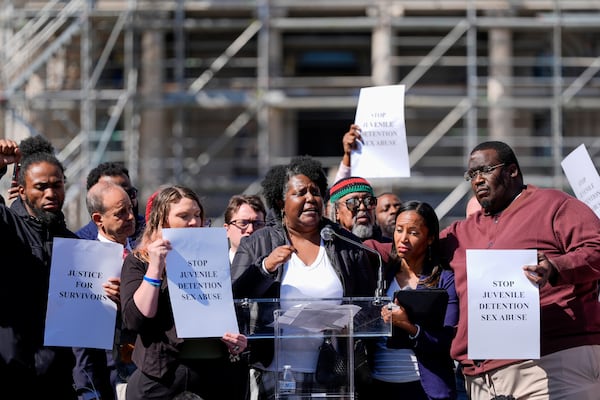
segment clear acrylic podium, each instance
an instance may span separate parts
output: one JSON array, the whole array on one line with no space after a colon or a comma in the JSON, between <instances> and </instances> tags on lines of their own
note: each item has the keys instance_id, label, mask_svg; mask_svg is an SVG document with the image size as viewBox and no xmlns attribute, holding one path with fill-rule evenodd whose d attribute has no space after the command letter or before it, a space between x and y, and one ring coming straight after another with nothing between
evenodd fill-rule
<instances>
[{"instance_id":1,"label":"clear acrylic podium","mask_svg":"<svg viewBox=\"0 0 600 400\"><path fill-rule=\"evenodd\" d=\"M272 339L274 353L271 367L278 371L273 399L299 400L319 398L353 400L355 396L354 357L354 339L391 336L392 328L390 323L385 324L381 317L381 308L390 302L390 297L352 297L354 298L286 299L284 303L277 299L250 299L236 300L236 308L241 331L250 339ZM301 382L297 382L296 389L291 392L284 390L290 385L281 381L284 367L295 354L293 348L302 353L304 348L314 359L314 363L309 356L307 363L316 367L318 348L327 335L336 346L339 353L344 355L344 368L347 374L335 384L319 383L307 388ZM295 377L301 376L292 363L291 368Z\"/></svg>"}]
</instances>

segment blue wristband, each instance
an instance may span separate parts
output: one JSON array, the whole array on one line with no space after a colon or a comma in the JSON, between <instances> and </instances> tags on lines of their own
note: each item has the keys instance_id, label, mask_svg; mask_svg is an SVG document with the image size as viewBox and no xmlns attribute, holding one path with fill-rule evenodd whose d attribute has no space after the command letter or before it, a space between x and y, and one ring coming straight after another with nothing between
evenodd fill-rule
<instances>
[{"instance_id":1,"label":"blue wristband","mask_svg":"<svg viewBox=\"0 0 600 400\"><path fill-rule=\"evenodd\" d=\"M155 287L160 288L163 280L151 278L144 275L143 279L151 285Z\"/></svg>"}]
</instances>

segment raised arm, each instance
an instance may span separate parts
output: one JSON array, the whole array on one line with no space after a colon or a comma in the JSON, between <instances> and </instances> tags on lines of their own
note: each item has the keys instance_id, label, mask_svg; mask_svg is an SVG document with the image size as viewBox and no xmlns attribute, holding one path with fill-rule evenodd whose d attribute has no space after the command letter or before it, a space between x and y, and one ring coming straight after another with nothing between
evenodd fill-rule
<instances>
[{"instance_id":1,"label":"raised arm","mask_svg":"<svg viewBox=\"0 0 600 400\"><path fill-rule=\"evenodd\" d=\"M361 131L359 126L355 124L351 124L349 130L344 135L342 140L343 148L344 153L337 172L334 182L336 182L341 179L346 178L351 176L351 152L357 148L357 140L362 142Z\"/></svg>"}]
</instances>

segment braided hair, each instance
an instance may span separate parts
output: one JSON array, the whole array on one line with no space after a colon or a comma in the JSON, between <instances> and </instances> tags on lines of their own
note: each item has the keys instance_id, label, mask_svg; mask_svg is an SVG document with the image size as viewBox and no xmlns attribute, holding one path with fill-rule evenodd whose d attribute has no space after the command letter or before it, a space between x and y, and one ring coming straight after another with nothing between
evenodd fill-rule
<instances>
[{"instance_id":1,"label":"braided hair","mask_svg":"<svg viewBox=\"0 0 600 400\"><path fill-rule=\"evenodd\" d=\"M55 166L59 169L64 176L65 169L61 162L56 157L54 154L54 148L50 142L41 136L34 136L22 140L19 144L19 149L21 153L20 170L21 172L18 177L18 185L25 186L25 173L31 166L42 162L46 162Z\"/></svg>"}]
</instances>

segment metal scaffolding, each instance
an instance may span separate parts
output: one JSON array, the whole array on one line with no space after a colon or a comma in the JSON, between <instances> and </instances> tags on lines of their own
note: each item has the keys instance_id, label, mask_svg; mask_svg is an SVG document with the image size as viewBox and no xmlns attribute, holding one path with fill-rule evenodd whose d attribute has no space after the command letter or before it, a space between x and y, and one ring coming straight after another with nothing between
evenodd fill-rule
<instances>
[{"instance_id":1,"label":"metal scaffolding","mask_svg":"<svg viewBox=\"0 0 600 400\"><path fill-rule=\"evenodd\" d=\"M400 83L406 85L405 112L412 178L374 181L377 190L394 190L404 199L419 197L432 202L442 221L461 216L470 187L461 179L468 152L477 142L491 138L503 140L515 147L528 183L569 189L559 164L563 157L583 142L598 166L600 143L597 132L600 104L600 3L589 0L372 0L213 0L141 1L132 0L4 1L0 7L1 42L2 136L18 140L30 134L43 134L53 142L66 166L69 180L66 211L70 227L75 229L88 220L84 207L85 175L101 161L124 161L144 199L157 187L166 182L187 184L204 196L210 216L219 216L233 193L254 192L267 169L297 154L314 154L333 172L341 159L341 137L353 119L360 87Z\"/></svg>"}]
</instances>

